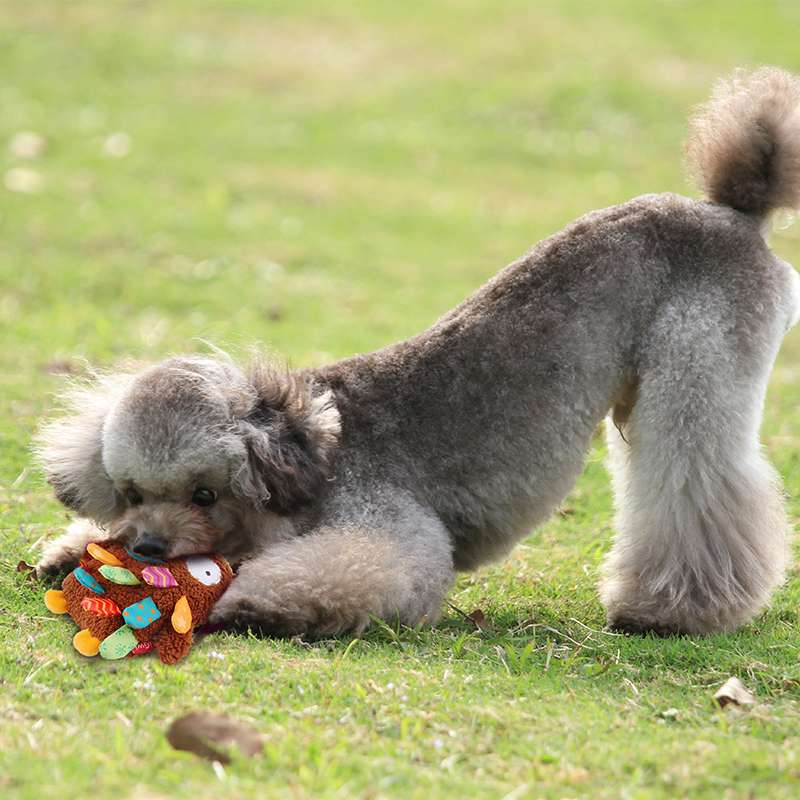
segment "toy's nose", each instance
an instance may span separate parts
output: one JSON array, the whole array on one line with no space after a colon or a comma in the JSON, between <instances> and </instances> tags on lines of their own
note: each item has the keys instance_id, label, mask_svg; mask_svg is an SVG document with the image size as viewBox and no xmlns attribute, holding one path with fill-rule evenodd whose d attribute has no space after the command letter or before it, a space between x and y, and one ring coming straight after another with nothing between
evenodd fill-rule
<instances>
[{"instance_id":1,"label":"toy's nose","mask_svg":"<svg viewBox=\"0 0 800 800\"><path fill-rule=\"evenodd\" d=\"M165 540L149 532L145 531L137 535L132 550L138 555L148 557L161 557L166 553L167 544Z\"/></svg>"}]
</instances>

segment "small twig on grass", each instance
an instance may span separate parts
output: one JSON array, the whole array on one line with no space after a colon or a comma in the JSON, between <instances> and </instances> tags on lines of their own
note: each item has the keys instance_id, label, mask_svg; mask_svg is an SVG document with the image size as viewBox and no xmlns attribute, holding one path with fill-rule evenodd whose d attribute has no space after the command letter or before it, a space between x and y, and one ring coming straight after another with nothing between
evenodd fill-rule
<instances>
[{"instance_id":1,"label":"small twig on grass","mask_svg":"<svg viewBox=\"0 0 800 800\"><path fill-rule=\"evenodd\" d=\"M55 659L49 659L41 664L30 672L23 681L23 686L28 685L39 672L54 663Z\"/></svg>"},{"instance_id":2,"label":"small twig on grass","mask_svg":"<svg viewBox=\"0 0 800 800\"><path fill-rule=\"evenodd\" d=\"M616 637L623 637L626 635L618 632L609 631L604 629L594 629L575 618L570 618L569 621L573 622L594 634L599 634L607 636Z\"/></svg>"},{"instance_id":3,"label":"small twig on grass","mask_svg":"<svg viewBox=\"0 0 800 800\"><path fill-rule=\"evenodd\" d=\"M582 643L569 636L569 635L547 625L540 625L545 630L551 632L571 642L580 649L596 650L597 648L585 645L590 637L589 635Z\"/></svg>"},{"instance_id":4,"label":"small twig on grass","mask_svg":"<svg viewBox=\"0 0 800 800\"><path fill-rule=\"evenodd\" d=\"M358 642L361 641L360 638L353 638L348 644L344 651L338 658L337 663L344 661L349 655L351 651Z\"/></svg>"}]
</instances>

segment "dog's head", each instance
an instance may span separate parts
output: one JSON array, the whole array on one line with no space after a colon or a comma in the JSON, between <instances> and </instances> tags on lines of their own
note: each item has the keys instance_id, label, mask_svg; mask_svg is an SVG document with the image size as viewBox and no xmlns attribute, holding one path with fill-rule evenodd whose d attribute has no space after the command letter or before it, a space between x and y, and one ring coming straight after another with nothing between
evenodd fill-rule
<instances>
[{"instance_id":1,"label":"dog's head","mask_svg":"<svg viewBox=\"0 0 800 800\"><path fill-rule=\"evenodd\" d=\"M71 413L45 426L40 433L38 451L58 499L73 510L105 526L142 556L173 557L189 553L215 551L256 513L291 514L315 499L329 475L341 425L331 392L323 391L305 376L280 371L256 358L246 370L223 358L187 357L171 359L138 373L103 377L69 394Z\"/></svg>"}]
</instances>

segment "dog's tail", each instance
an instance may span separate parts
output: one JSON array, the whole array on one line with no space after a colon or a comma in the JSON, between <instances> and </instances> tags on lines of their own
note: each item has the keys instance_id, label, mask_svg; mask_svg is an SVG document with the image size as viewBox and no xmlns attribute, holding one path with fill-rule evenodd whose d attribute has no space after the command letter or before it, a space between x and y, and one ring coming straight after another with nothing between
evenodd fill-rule
<instances>
[{"instance_id":1,"label":"dog's tail","mask_svg":"<svg viewBox=\"0 0 800 800\"><path fill-rule=\"evenodd\" d=\"M709 101L698 108L690 121L690 134L686 146L690 169L709 200L761 217L779 209L800 209L800 78L778 68L764 67L749 74L740 70L717 84Z\"/></svg>"}]
</instances>

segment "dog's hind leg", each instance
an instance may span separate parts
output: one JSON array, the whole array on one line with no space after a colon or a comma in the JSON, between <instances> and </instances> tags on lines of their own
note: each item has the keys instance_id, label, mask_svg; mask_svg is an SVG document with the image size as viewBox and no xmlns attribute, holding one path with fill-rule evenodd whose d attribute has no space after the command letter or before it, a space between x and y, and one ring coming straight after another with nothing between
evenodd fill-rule
<instances>
[{"instance_id":1,"label":"dog's hind leg","mask_svg":"<svg viewBox=\"0 0 800 800\"><path fill-rule=\"evenodd\" d=\"M621 431L607 420L611 467L617 510L617 535L604 566L600 592L611 627L629 632L700 633L732 630L761 611L783 578L787 557L787 525L779 479L760 451L758 431L767 379L784 326L770 321L733 324L715 303L686 301L667 308L643 346L638 388L633 409L622 415Z\"/></svg>"}]
</instances>

